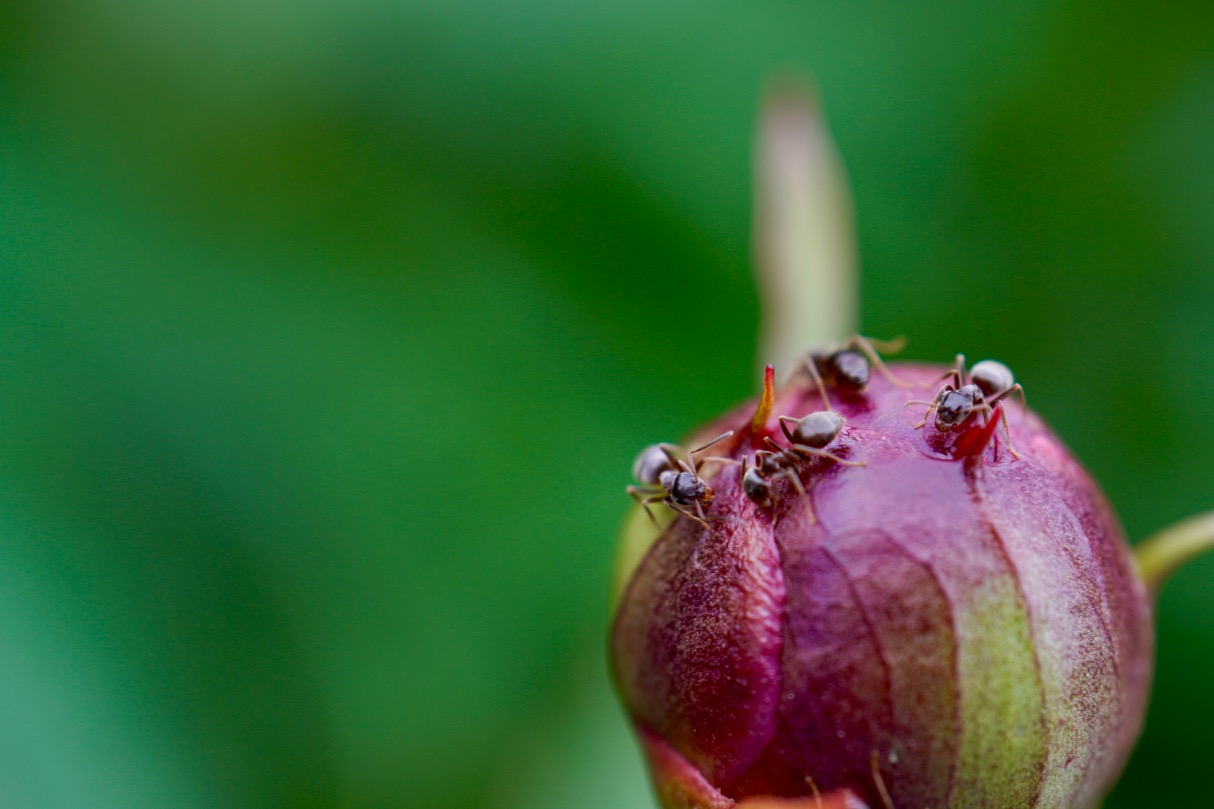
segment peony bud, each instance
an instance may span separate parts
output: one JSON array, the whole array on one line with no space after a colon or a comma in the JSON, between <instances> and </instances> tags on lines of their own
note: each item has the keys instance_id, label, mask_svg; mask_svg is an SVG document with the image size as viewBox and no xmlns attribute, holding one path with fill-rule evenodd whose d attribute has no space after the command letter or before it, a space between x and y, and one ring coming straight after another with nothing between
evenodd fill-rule
<instances>
[{"instance_id":1,"label":"peony bud","mask_svg":"<svg viewBox=\"0 0 1214 809\"><path fill-rule=\"evenodd\" d=\"M864 391L831 386L828 407L811 381L792 383L753 419L754 403L705 428L690 447L731 430L734 435L684 462L716 493L702 514L653 505L674 519L624 566L611 640L613 675L649 763L665 809L723 809L764 796L815 806L819 789L840 805L852 805L846 789L870 805L910 809L961 807L1082 809L1096 805L1119 774L1143 722L1153 643L1148 597L1115 517L1097 486L1043 422L1014 399L963 414L955 427L939 412L909 401L935 402L946 368L902 365L892 369L905 388L875 373ZM779 463L771 458L792 445L793 425L808 414L831 409L844 423L826 446ZM770 482L773 496L765 500L742 487L748 470ZM630 542L643 544L644 523L633 522Z\"/></svg>"}]
</instances>

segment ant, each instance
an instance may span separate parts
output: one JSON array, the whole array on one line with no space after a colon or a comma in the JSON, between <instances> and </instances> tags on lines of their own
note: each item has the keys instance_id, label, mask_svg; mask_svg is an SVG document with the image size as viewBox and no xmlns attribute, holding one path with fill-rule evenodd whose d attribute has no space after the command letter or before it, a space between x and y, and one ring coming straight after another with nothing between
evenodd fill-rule
<instances>
[{"instance_id":1,"label":"ant","mask_svg":"<svg viewBox=\"0 0 1214 809\"><path fill-rule=\"evenodd\" d=\"M686 461L677 457L680 448L672 444L660 443L648 446L637 456L633 466L633 477L641 486L629 485L627 493L642 506L652 521L658 523L649 507L650 503L661 501L673 510L698 522L707 529L708 525L703 507L711 504L716 492L698 475L700 463L695 460L695 455L732 436L732 430L695 449L688 451ZM688 510L694 506L695 512Z\"/></svg>"},{"instance_id":2,"label":"ant","mask_svg":"<svg viewBox=\"0 0 1214 809\"><path fill-rule=\"evenodd\" d=\"M808 375L817 387L827 411L832 409L826 389L833 386L852 393L865 390L870 381L873 366L894 385L900 387L908 387L908 383L903 382L894 377L880 357L874 344L886 353L896 353L904 347L905 339L900 338L886 342L872 339L856 334L843 343L811 350L803 358L795 373Z\"/></svg>"},{"instance_id":3,"label":"ant","mask_svg":"<svg viewBox=\"0 0 1214 809\"><path fill-rule=\"evenodd\" d=\"M1013 446L1005 412L999 403L1013 393L1019 393L1022 403L1026 403L1023 390L1008 367L994 360L985 360L975 364L967 374L964 355L957 354L955 368L944 375L943 379L953 378L957 386L947 382L932 401L912 400L905 404L927 405L928 409L923 418L913 426L918 429L926 424L932 411L936 412L934 426L939 431L950 431L965 423L973 413L982 412L987 421L997 418L1001 420L1008 437L1008 449L1015 458L1021 458Z\"/></svg>"},{"instance_id":4,"label":"ant","mask_svg":"<svg viewBox=\"0 0 1214 809\"><path fill-rule=\"evenodd\" d=\"M824 449L838 436L844 424L844 417L833 411L818 411L799 419L787 416L779 417L781 429L790 443L790 447L783 447L767 436L763 440L772 449L755 451L755 466L749 466L743 458L742 489L747 498L762 508L772 508L779 499L773 485L780 478L789 480L800 496L806 500L808 514L811 522L816 522L808 496L800 479L800 466L812 457L823 457L840 464L851 466L864 466L864 462L847 460ZM790 422L796 426L790 431L788 427Z\"/></svg>"}]
</instances>

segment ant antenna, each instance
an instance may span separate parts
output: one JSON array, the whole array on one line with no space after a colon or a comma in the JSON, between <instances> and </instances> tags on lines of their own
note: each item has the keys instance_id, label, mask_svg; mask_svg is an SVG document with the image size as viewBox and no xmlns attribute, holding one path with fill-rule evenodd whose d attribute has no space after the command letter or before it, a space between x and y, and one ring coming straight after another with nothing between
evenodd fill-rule
<instances>
[{"instance_id":1,"label":"ant antenna","mask_svg":"<svg viewBox=\"0 0 1214 809\"><path fill-rule=\"evenodd\" d=\"M817 364L812 356L807 356L803 361L804 366L810 375L818 391L826 410L833 410L833 407L828 396L826 386L817 368Z\"/></svg>"},{"instance_id":2,"label":"ant antenna","mask_svg":"<svg viewBox=\"0 0 1214 809\"><path fill-rule=\"evenodd\" d=\"M965 359L964 355L960 353L956 355L954 368L950 369L935 380L933 384L938 384L952 378L955 382L955 387L959 388L967 383L967 377Z\"/></svg>"},{"instance_id":3,"label":"ant antenna","mask_svg":"<svg viewBox=\"0 0 1214 809\"><path fill-rule=\"evenodd\" d=\"M882 340L875 338L862 338L868 341L872 347L884 354L896 354L901 352L906 346L908 340L905 335L900 335L889 340Z\"/></svg>"},{"instance_id":4,"label":"ant antenna","mask_svg":"<svg viewBox=\"0 0 1214 809\"><path fill-rule=\"evenodd\" d=\"M707 443L689 451L689 458L693 455L701 452L713 446L722 441L726 440L734 435L734 431L730 430L718 436Z\"/></svg>"},{"instance_id":5,"label":"ant antenna","mask_svg":"<svg viewBox=\"0 0 1214 809\"><path fill-rule=\"evenodd\" d=\"M730 430L718 436L707 443L687 452L687 462L679 461L679 465L683 466L696 480L700 481L698 474L699 465L693 456L733 436L734 432ZM708 529L707 517L704 512L701 499L697 497L694 502L696 513L699 518L699 522ZM711 490L709 496L704 502L711 502ZM688 516L692 516L689 512Z\"/></svg>"}]
</instances>

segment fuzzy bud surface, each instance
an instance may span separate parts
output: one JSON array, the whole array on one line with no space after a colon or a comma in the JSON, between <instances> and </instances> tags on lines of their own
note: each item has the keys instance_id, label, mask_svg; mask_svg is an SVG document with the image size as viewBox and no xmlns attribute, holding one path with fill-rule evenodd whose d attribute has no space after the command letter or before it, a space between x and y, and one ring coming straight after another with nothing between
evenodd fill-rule
<instances>
[{"instance_id":1,"label":"fuzzy bud surface","mask_svg":"<svg viewBox=\"0 0 1214 809\"><path fill-rule=\"evenodd\" d=\"M787 479L773 479L776 501L761 505L745 495L742 464L701 459L698 472L715 493L704 523L679 514L626 572L611 634L613 675L667 809L727 809L744 800L804 798L816 790L849 790L873 808L885 805L884 787L894 809L1084 809L1096 805L1117 777L1141 728L1150 676L1153 639L1149 601L1115 516L1095 483L1043 422L1016 402L1004 401L1012 448L1002 426L984 431L981 413L952 430L940 430L911 399L931 401L941 387L942 366L895 365L902 388L875 374L865 391L831 390L831 403L845 424L825 450L860 467L810 455L791 465L805 496ZM755 452L789 444L777 417L798 419L826 408L812 385L793 384L778 393L769 418L756 430L753 403L703 429L688 446L733 429L735 436L706 453L754 463Z\"/></svg>"}]
</instances>

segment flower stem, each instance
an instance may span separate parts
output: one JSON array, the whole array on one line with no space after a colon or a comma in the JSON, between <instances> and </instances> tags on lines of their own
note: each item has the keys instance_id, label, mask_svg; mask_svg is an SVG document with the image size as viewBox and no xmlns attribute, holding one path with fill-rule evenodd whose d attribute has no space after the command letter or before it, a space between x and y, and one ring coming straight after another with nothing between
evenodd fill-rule
<instances>
[{"instance_id":1,"label":"flower stem","mask_svg":"<svg viewBox=\"0 0 1214 809\"><path fill-rule=\"evenodd\" d=\"M759 346L759 368L771 361L786 375L809 347L841 341L856 331L858 309L857 264L851 196L845 172L817 101L816 92L804 82L784 79L771 86L763 103L755 147L754 264L762 311Z\"/></svg>"},{"instance_id":2,"label":"flower stem","mask_svg":"<svg viewBox=\"0 0 1214 809\"><path fill-rule=\"evenodd\" d=\"M1135 547L1134 552L1143 578L1152 595L1157 595L1161 587L1178 568L1203 552L1214 549L1214 510L1188 519L1159 531L1144 542Z\"/></svg>"}]
</instances>

